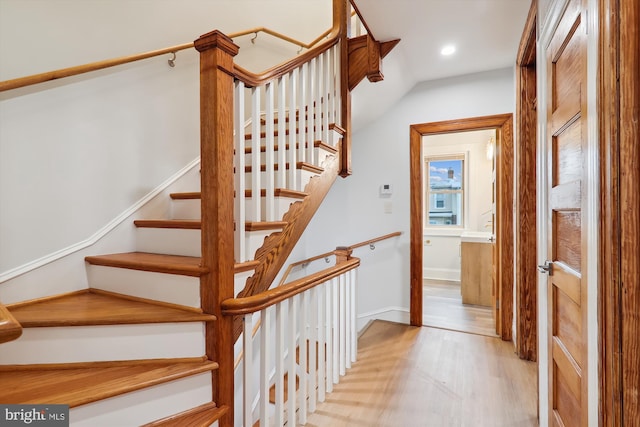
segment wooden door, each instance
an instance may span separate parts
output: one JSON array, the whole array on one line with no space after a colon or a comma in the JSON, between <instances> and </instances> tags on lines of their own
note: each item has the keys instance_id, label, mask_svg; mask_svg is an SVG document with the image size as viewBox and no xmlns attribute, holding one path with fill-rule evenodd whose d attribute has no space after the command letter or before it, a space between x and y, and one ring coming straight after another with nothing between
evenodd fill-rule
<instances>
[{"instance_id":1,"label":"wooden door","mask_svg":"<svg viewBox=\"0 0 640 427\"><path fill-rule=\"evenodd\" d=\"M580 0L571 0L553 35L545 57L547 74L547 157L548 161L547 210L545 214L548 227L548 292L546 304L548 308L549 364L549 426L587 426L587 290L585 277L586 235L582 215L584 211L585 164L587 132L586 95L586 22L584 8Z\"/></svg>"}]
</instances>

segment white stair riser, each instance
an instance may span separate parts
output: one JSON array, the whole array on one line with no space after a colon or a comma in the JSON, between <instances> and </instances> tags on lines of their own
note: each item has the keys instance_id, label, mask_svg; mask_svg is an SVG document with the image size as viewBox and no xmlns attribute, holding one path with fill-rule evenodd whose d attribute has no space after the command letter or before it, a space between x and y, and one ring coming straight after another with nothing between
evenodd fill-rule
<instances>
[{"instance_id":1,"label":"white stair riser","mask_svg":"<svg viewBox=\"0 0 640 427\"><path fill-rule=\"evenodd\" d=\"M273 229L268 231L260 231L248 232L246 233L247 239L246 238L247 243L245 247L245 257L247 260L251 260L255 259L255 253L258 249L262 247L264 243L264 239L271 234L275 232Z\"/></svg>"},{"instance_id":2,"label":"white stair riser","mask_svg":"<svg viewBox=\"0 0 640 427\"><path fill-rule=\"evenodd\" d=\"M19 339L4 344L0 353L0 364L40 364L127 360L192 357L200 357L205 353L204 342L204 322L188 322L184 323L163 323L132 325L113 325L23 328L23 335Z\"/></svg>"},{"instance_id":3,"label":"white stair riser","mask_svg":"<svg viewBox=\"0 0 640 427\"><path fill-rule=\"evenodd\" d=\"M156 228L139 228L137 231L137 240L136 247L138 251L151 253L201 257L200 242L200 230ZM254 254L262 245L265 237L274 232L280 230L269 230L265 231L256 231L246 232L245 247L248 253Z\"/></svg>"},{"instance_id":4,"label":"white stair riser","mask_svg":"<svg viewBox=\"0 0 640 427\"><path fill-rule=\"evenodd\" d=\"M180 219L184 220L188 219L193 220L199 220L201 216L200 199L192 199L190 200L174 200L172 203L173 207L172 214L172 219ZM275 213L277 220L281 220L285 213L288 211L291 204L303 200L298 198L284 197L275 197ZM261 205L262 217L259 221L266 221L265 212L265 207L266 199L261 196ZM245 205L245 209L250 209L251 199L246 199ZM246 219L250 221L256 221L256 219L250 218Z\"/></svg>"},{"instance_id":5,"label":"white stair riser","mask_svg":"<svg viewBox=\"0 0 640 427\"><path fill-rule=\"evenodd\" d=\"M110 398L70 409L70 427L136 427L178 413L188 410L211 401L212 389L210 372L205 372Z\"/></svg>"},{"instance_id":6,"label":"white stair riser","mask_svg":"<svg viewBox=\"0 0 640 427\"><path fill-rule=\"evenodd\" d=\"M160 273L94 265L89 265L87 269L88 279L90 287L139 297L194 307L200 307L200 288L199 277Z\"/></svg>"},{"instance_id":7,"label":"white stair riser","mask_svg":"<svg viewBox=\"0 0 640 427\"><path fill-rule=\"evenodd\" d=\"M293 185L287 181L286 188L300 191L304 191L304 188L308 183L312 176L318 176L318 174L304 170L297 170L295 176L295 184ZM247 189L252 189L251 173L245 173L245 184ZM267 172L260 172L260 187L264 189L267 178Z\"/></svg>"},{"instance_id":8,"label":"white stair riser","mask_svg":"<svg viewBox=\"0 0 640 427\"><path fill-rule=\"evenodd\" d=\"M314 162L309 162L306 158L307 154L305 152L305 161L321 167L321 163L325 160L327 156L334 155L331 151L326 150L322 147L315 147L313 151L313 156ZM252 165L252 153L245 153L245 165ZM260 156L260 164L266 164L266 153L261 151ZM276 151L274 154L274 163L279 165L280 154ZM302 159L300 151L296 152L296 160L299 161ZM289 153L285 151L285 162L288 163L289 161Z\"/></svg>"},{"instance_id":9,"label":"white stair riser","mask_svg":"<svg viewBox=\"0 0 640 427\"><path fill-rule=\"evenodd\" d=\"M186 220L201 220L201 206L200 199L173 199L171 205L171 219Z\"/></svg>"},{"instance_id":10,"label":"white stair riser","mask_svg":"<svg viewBox=\"0 0 640 427\"><path fill-rule=\"evenodd\" d=\"M274 213L276 221L281 221L283 217L288 211L291 204L303 200L298 198L284 197L274 197ZM252 203L253 203L252 199L250 198L245 199L245 207L247 214L247 221L267 221L266 214L266 200L265 196L260 198L261 214L261 218L254 218L250 215Z\"/></svg>"},{"instance_id":11,"label":"white stair riser","mask_svg":"<svg viewBox=\"0 0 640 427\"><path fill-rule=\"evenodd\" d=\"M136 250L140 252L198 257L201 257L201 231L198 229L179 229L138 227L136 230Z\"/></svg>"},{"instance_id":12,"label":"white stair riser","mask_svg":"<svg viewBox=\"0 0 640 427\"><path fill-rule=\"evenodd\" d=\"M243 289L246 284L247 279L254 274L254 270L250 270L244 272L236 273L234 277L234 295L236 295Z\"/></svg>"}]
</instances>

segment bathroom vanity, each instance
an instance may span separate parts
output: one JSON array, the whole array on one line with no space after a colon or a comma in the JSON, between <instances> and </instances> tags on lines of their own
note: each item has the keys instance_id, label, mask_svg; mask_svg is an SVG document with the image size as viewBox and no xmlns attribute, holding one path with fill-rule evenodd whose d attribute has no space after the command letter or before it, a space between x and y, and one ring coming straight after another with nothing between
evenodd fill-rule
<instances>
[{"instance_id":1,"label":"bathroom vanity","mask_svg":"<svg viewBox=\"0 0 640 427\"><path fill-rule=\"evenodd\" d=\"M488 232L480 232L466 231L461 236L461 291L463 304L470 304L484 306L492 306L493 270L493 245L492 234Z\"/></svg>"}]
</instances>

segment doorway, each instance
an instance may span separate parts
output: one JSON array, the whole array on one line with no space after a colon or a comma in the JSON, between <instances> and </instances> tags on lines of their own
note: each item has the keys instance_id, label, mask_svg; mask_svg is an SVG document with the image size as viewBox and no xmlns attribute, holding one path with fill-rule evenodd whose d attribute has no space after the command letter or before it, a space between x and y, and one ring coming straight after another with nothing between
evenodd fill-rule
<instances>
[{"instance_id":1,"label":"doorway","mask_svg":"<svg viewBox=\"0 0 640 427\"><path fill-rule=\"evenodd\" d=\"M497 115L430 123L410 125L410 176L411 198L410 217L410 258L411 281L410 296L410 321L412 325L423 326L423 243L424 223L423 212L424 206L423 147L422 140L424 136L476 130L496 129L496 214L495 219L496 299L495 314L497 335L507 341L512 340L513 306L513 213L511 208L513 201L513 119L512 114Z\"/></svg>"},{"instance_id":2,"label":"doorway","mask_svg":"<svg viewBox=\"0 0 640 427\"><path fill-rule=\"evenodd\" d=\"M493 258L495 189L494 180L494 158L496 134L495 128L423 136L424 218L423 278L423 325L489 336L496 336L494 313L495 299Z\"/></svg>"}]
</instances>

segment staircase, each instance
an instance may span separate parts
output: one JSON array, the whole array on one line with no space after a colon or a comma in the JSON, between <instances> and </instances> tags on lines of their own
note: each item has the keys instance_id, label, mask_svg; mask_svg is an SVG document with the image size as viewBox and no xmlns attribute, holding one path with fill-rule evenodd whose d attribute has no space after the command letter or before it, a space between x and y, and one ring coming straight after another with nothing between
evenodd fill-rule
<instances>
[{"instance_id":1,"label":"staircase","mask_svg":"<svg viewBox=\"0 0 640 427\"><path fill-rule=\"evenodd\" d=\"M6 305L9 314L22 328L12 326L0 348L0 403L69 405L72 426L183 426L234 425L234 343L253 314L223 314L222 302L258 294L269 288L338 175L348 173L348 131L339 126L348 119L348 79L343 64L346 57L346 1L336 0L334 8L334 31L315 53L310 51L293 60L286 69L273 71L264 82L232 63L237 50L232 41L217 31L203 36L194 43L201 56L201 187L170 194L171 214L166 217L134 220L136 251L86 256L85 260L89 288ZM336 281L334 290L327 289L327 314L329 295L339 289ZM330 341L329 322L324 340ZM331 378L327 375L327 389L331 388Z\"/></svg>"}]
</instances>

